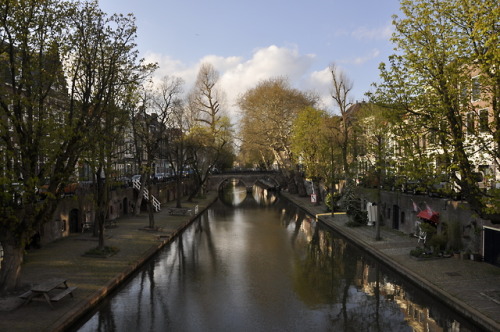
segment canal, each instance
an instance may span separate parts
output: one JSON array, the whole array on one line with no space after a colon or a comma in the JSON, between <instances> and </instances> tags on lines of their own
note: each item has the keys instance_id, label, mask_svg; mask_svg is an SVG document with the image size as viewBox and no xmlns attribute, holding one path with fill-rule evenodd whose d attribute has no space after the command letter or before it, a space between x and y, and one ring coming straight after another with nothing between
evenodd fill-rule
<instances>
[{"instance_id":1,"label":"canal","mask_svg":"<svg viewBox=\"0 0 500 332\"><path fill-rule=\"evenodd\" d=\"M407 282L403 277L392 271L329 229L318 224L295 205L257 188L247 195L245 188L236 186L225 190L224 195L183 233L151 260L132 278L106 300L74 330L79 331L477 331L468 322Z\"/></svg>"}]
</instances>

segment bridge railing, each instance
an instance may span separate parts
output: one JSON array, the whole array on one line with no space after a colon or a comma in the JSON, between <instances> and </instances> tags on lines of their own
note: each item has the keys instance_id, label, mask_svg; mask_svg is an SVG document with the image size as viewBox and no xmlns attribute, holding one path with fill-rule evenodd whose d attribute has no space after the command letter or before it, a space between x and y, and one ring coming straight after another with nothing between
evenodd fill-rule
<instances>
[{"instance_id":1,"label":"bridge railing","mask_svg":"<svg viewBox=\"0 0 500 332\"><path fill-rule=\"evenodd\" d=\"M211 174L214 175L220 175L239 174L275 174L280 172L277 170L264 170L249 168L237 168L233 169L225 169L219 172Z\"/></svg>"}]
</instances>

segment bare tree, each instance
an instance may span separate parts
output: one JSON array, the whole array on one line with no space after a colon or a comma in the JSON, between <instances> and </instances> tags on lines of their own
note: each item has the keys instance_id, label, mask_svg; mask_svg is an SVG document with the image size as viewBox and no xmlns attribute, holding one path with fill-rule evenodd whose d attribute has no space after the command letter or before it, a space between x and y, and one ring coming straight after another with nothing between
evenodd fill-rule
<instances>
[{"instance_id":1,"label":"bare tree","mask_svg":"<svg viewBox=\"0 0 500 332\"><path fill-rule=\"evenodd\" d=\"M352 114L349 113L349 107L353 104L350 93L353 87L353 84L343 71L341 71L334 63L329 66L332 77L331 95L335 103L336 108L339 112L341 117L341 121L339 130L342 138L340 143L341 147L342 155L343 170L346 177L350 172L348 159L350 139L350 133L353 121Z\"/></svg>"},{"instance_id":2,"label":"bare tree","mask_svg":"<svg viewBox=\"0 0 500 332\"><path fill-rule=\"evenodd\" d=\"M144 188L146 188L150 196L148 200L149 222L149 228L155 228L154 215L154 210L152 192L152 176L157 170L153 168L158 168L164 173L166 167L165 163L168 158L168 138L169 128L172 124L172 120L175 108L180 104L179 96L182 92L183 80L176 77L165 76L157 86L151 83L143 89L138 106L133 115L133 127L137 158L141 169L141 185L135 206L134 214L139 215L142 202ZM161 165L155 165L158 161Z\"/></svg>"},{"instance_id":3,"label":"bare tree","mask_svg":"<svg viewBox=\"0 0 500 332\"><path fill-rule=\"evenodd\" d=\"M232 153L232 126L224 108L225 102L225 95L219 86L219 74L211 64L205 63L200 68L195 85L188 97L188 108L191 121L186 143L186 147L190 157L190 164L196 184L188 199L193 199L196 194L203 191L203 186L209 174L210 170L220 162L223 156L228 155L224 152Z\"/></svg>"},{"instance_id":4,"label":"bare tree","mask_svg":"<svg viewBox=\"0 0 500 332\"><path fill-rule=\"evenodd\" d=\"M214 137L217 133L217 126L224 115L225 117L223 106L225 102L225 95L218 85L219 78L219 74L212 65L208 63L203 63L200 68L195 85L188 98L189 102L189 111L191 112L191 116L195 123L202 123L209 127Z\"/></svg>"}]
</instances>

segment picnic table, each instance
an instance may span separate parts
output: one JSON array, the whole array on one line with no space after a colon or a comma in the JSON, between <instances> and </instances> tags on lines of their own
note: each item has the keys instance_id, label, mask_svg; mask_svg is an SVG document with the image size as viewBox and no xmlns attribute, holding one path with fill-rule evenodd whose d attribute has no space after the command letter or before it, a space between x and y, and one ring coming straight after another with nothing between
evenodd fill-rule
<instances>
[{"instance_id":1,"label":"picnic table","mask_svg":"<svg viewBox=\"0 0 500 332\"><path fill-rule=\"evenodd\" d=\"M167 213L170 215L182 216L193 213L192 212L192 210L188 208L180 208L170 207L168 208L167 209Z\"/></svg>"},{"instance_id":2,"label":"picnic table","mask_svg":"<svg viewBox=\"0 0 500 332\"><path fill-rule=\"evenodd\" d=\"M56 302L62 299L67 295L73 296L72 292L78 287L68 287L66 279L60 278L53 278L42 283L34 285L30 290L23 294L18 297L25 299L25 304L31 302L34 298L39 297L43 297L52 309L53 307L52 302Z\"/></svg>"}]
</instances>

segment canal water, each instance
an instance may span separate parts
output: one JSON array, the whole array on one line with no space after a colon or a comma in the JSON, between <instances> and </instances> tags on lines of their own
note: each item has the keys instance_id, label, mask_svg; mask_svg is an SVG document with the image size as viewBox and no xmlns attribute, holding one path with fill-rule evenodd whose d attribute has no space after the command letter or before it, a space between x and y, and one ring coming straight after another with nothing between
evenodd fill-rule
<instances>
[{"instance_id":1,"label":"canal water","mask_svg":"<svg viewBox=\"0 0 500 332\"><path fill-rule=\"evenodd\" d=\"M245 187L234 187L226 191L221 199L188 228L184 233L164 249L138 272L130 281L106 300L74 330L79 331L471 331L477 330L462 318L407 282L403 278L357 248L335 233L319 224L297 207L257 187L248 196Z\"/></svg>"}]
</instances>

